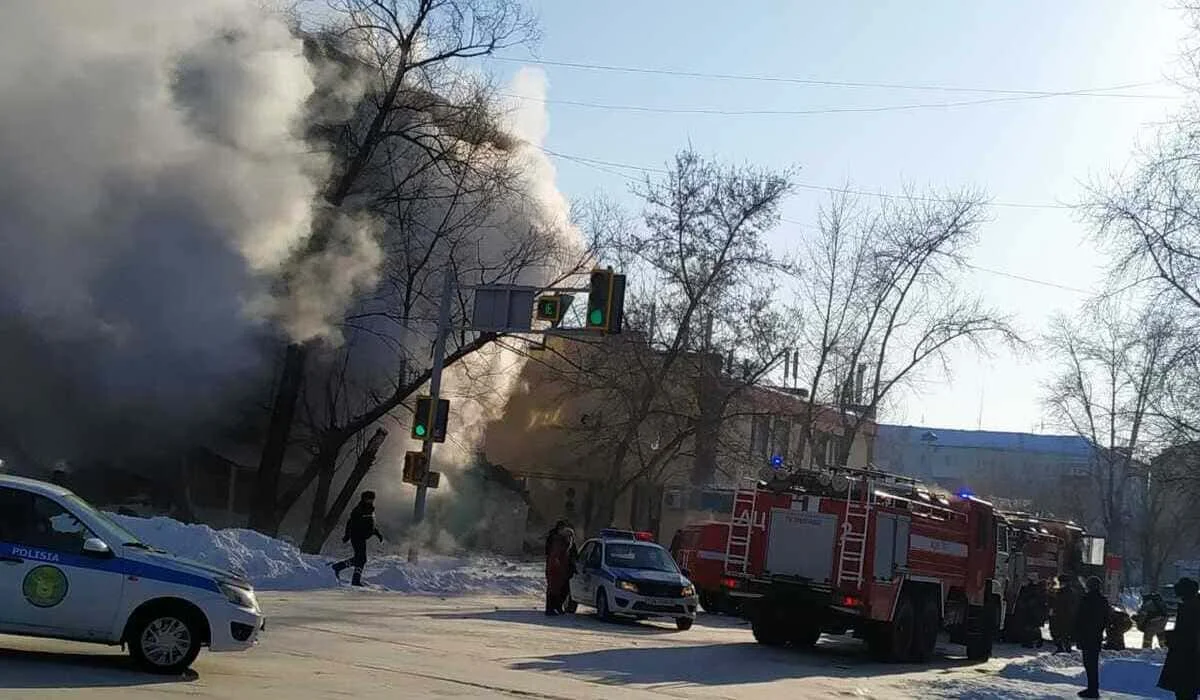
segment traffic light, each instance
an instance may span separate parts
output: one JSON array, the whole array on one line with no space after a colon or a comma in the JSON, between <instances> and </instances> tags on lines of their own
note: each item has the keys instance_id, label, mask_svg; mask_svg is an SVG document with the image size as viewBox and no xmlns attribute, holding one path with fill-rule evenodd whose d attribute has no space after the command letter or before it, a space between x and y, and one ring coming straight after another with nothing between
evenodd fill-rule
<instances>
[{"instance_id":1,"label":"traffic light","mask_svg":"<svg viewBox=\"0 0 1200 700\"><path fill-rule=\"evenodd\" d=\"M610 269L594 269L590 277L588 303L585 324L586 329L616 334L621 332L623 319L623 307L625 288L625 276L616 274Z\"/></svg>"},{"instance_id":2,"label":"traffic light","mask_svg":"<svg viewBox=\"0 0 1200 700\"><path fill-rule=\"evenodd\" d=\"M426 481L428 473L427 464L424 454L418 451L410 451L405 454L404 464L402 474L402 482L418 485Z\"/></svg>"},{"instance_id":3,"label":"traffic light","mask_svg":"<svg viewBox=\"0 0 1200 700\"><path fill-rule=\"evenodd\" d=\"M446 399L439 399L435 406L430 396L420 396L417 400L411 435L412 439L416 440L436 442L444 442L447 430L449 407L450 402Z\"/></svg>"}]
</instances>

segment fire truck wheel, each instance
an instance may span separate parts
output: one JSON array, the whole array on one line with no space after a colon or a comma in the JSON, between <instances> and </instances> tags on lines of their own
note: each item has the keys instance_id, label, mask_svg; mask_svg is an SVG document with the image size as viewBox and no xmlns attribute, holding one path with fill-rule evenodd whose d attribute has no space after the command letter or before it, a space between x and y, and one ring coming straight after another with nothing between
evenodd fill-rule
<instances>
[{"instance_id":1,"label":"fire truck wheel","mask_svg":"<svg viewBox=\"0 0 1200 700\"><path fill-rule=\"evenodd\" d=\"M781 625L773 619L764 619L760 617L756 617L752 623L752 631L756 641L761 644L768 646L783 646L787 641L787 636Z\"/></svg>"},{"instance_id":2,"label":"fire truck wheel","mask_svg":"<svg viewBox=\"0 0 1200 700\"><path fill-rule=\"evenodd\" d=\"M688 617L680 617L675 619L676 624L679 631L685 631L691 628L693 624L694 620Z\"/></svg>"},{"instance_id":3,"label":"fire truck wheel","mask_svg":"<svg viewBox=\"0 0 1200 700\"><path fill-rule=\"evenodd\" d=\"M868 637L869 648L874 656L881 661L894 662L906 661L910 658L914 637L916 615L912 599L907 596L902 596L898 603L893 620L878 627Z\"/></svg>"},{"instance_id":4,"label":"fire truck wheel","mask_svg":"<svg viewBox=\"0 0 1200 700\"><path fill-rule=\"evenodd\" d=\"M793 629L790 640L793 645L798 648L810 648L816 645L821 635L821 629L814 625L802 625Z\"/></svg>"},{"instance_id":5,"label":"fire truck wheel","mask_svg":"<svg viewBox=\"0 0 1200 700\"><path fill-rule=\"evenodd\" d=\"M700 605L704 612L713 613L717 613L718 611L714 603L712 594L702 590L698 592Z\"/></svg>"},{"instance_id":6,"label":"fire truck wheel","mask_svg":"<svg viewBox=\"0 0 1200 700\"><path fill-rule=\"evenodd\" d=\"M940 624L940 613L937 599L930 596L923 597L917 609L915 630L911 655L914 660L920 662L928 661L935 653Z\"/></svg>"},{"instance_id":7,"label":"fire truck wheel","mask_svg":"<svg viewBox=\"0 0 1200 700\"><path fill-rule=\"evenodd\" d=\"M968 661L988 661L992 654L998 614L998 606L994 601L994 595L984 606L970 606L967 615L967 639L966 648Z\"/></svg>"}]
</instances>

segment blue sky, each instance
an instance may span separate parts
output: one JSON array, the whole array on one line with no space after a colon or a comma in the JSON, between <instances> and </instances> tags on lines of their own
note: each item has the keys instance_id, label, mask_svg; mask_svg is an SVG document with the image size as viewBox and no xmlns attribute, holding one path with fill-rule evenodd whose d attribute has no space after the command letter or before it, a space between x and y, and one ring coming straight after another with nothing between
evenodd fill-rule
<instances>
[{"instance_id":1,"label":"blue sky","mask_svg":"<svg viewBox=\"0 0 1200 700\"><path fill-rule=\"evenodd\" d=\"M679 148L691 142L700 152L775 167L797 166L799 183L895 193L905 184L944 189L978 186L998 202L1049 204L1078 202L1086 184L1126 166L1135 143L1179 106L1178 100L1059 97L967 106L873 113L753 116L644 113L559 104L556 100L672 108L711 108L723 110L794 110L941 103L989 98L997 95L925 90L831 87L634 74L542 66L548 82L546 147L559 153L658 168ZM1169 4L1151 0L880 0L716 2L573 2L549 0L538 5L544 34L534 53L545 60L731 74L783 76L822 80L1018 90L1065 91L1164 81L1179 74L1179 43L1187 31L1183 16ZM1000 352L988 359L965 352L954 357L951 378L935 374L899 400L884 420L946 427L1028 431L1042 427L1041 388L1052 372L1051 357ZM1103 263L1078 215L1069 209L996 206L971 259L975 264L1088 291L1102 287ZM1025 335L1036 338L1054 313L1075 311L1087 295L976 271L964 283L1014 319ZM569 161L556 160L559 189L570 198L606 192L636 207L623 178ZM786 205L784 217L807 224L827 193L801 189ZM795 248L805 230L786 222L772 236L779 249ZM1124 91L1162 97L1182 94L1175 84L1166 82ZM488 68L502 79L514 75L521 63L491 61ZM523 48L502 54L512 59L532 56Z\"/></svg>"}]
</instances>

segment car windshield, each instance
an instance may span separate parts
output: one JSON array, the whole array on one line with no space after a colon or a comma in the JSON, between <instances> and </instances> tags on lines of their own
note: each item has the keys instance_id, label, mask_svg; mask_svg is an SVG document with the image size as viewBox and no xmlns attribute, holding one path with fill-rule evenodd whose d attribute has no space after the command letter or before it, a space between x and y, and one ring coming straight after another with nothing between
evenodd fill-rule
<instances>
[{"instance_id":1,"label":"car windshield","mask_svg":"<svg viewBox=\"0 0 1200 700\"><path fill-rule=\"evenodd\" d=\"M633 569L652 570L670 572L678 571L674 562L664 549L656 545L631 543L618 543L610 542L606 544L605 561L607 566Z\"/></svg>"},{"instance_id":2,"label":"car windshield","mask_svg":"<svg viewBox=\"0 0 1200 700\"><path fill-rule=\"evenodd\" d=\"M138 537L122 526L114 519L90 505L87 501L73 494L68 494L66 498L73 508L86 514L105 530L106 540L112 539L120 541L114 542L109 542L110 546L115 545L148 547Z\"/></svg>"}]
</instances>

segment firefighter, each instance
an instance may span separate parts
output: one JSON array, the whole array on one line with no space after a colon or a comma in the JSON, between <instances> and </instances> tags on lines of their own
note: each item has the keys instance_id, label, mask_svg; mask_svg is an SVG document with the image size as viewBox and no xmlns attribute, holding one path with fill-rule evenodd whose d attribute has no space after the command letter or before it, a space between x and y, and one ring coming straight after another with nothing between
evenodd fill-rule
<instances>
[{"instance_id":1,"label":"firefighter","mask_svg":"<svg viewBox=\"0 0 1200 700\"><path fill-rule=\"evenodd\" d=\"M1045 618L1046 605L1042 585L1030 579L1022 588L1018 595L1015 614L1017 618L1018 641L1026 648L1040 647L1044 642L1041 632L1041 627Z\"/></svg>"},{"instance_id":2,"label":"firefighter","mask_svg":"<svg viewBox=\"0 0 1200 700\"><path fill-rule=\"evenodd\" d=\"M550 616L563 613L563 607L569 594L569 584L577 554L574 532L567 520L561 518L547 535L545 546L546 564L546 591L545 614Z\"/></svg>"},{"instance_id":3,"label":"firefighter","mask_svg":"<svg viewBox=\"0 0 1200 700\"><path fill-rule=\"evenodd\" d=\"M1200 600L1197 582L1189 578L1183 578L1174 587L1179 600L1174 629L1167 633L1167 655L1157 686L1175 693L1176 700L1194 700L1200 692L1200 664L1197 660L1200 656Z\"/></svg>"},{"instance_id":4,"label":"firefighter","mask_svg":"<svg viewBox=\"0 0 1200 700\"><path fill-rule=\"evenodd\" d=\"M360 501L353 509L347 521L342 541L351 543L353 553L352 557L335 563L331 565L339 582L341 572L347 568L353 566L352 586L364 586L361 576L367 559L366 546L369 539L374 535L381 543L385 540L376 527L375 514L375 492L368 490L360 494Z\"/></svg>"},{"instance_id":5,"label":"firefighter","mask_svg":"<svg viewBox=\"0 0 1200 700\"><path fill-rule=\"evenodd\" d=\"M1081 600L1076 619L1074 634L1075 641L1081 650L1087 679L1087 687L1077 695L1084 698L1099 698L1099 660L1103 636L1108 623L1110 607L1102 592L1102 581L1097 577L1092 575L1087 581L1086 592Z\"/></svg>"},{"instance_id":6,"label":"firefighter","mask_svg":"<svg viewBox=\"0 0 1200 700\"><path fill-rule=\"evenodd\" d=\"M1058 580L1051 613L1050 628L1052 638L1056 646L1056 653L1071 652L1073 645L1072 636L1079 600L1078 584L1074 577L1060 575Z\"/></svg>"},{"instance_id":7,"label":"firefighter","mask_svg":"<svg viewBox=\"0 0 1200 700\"><path fill-rule=\"evenodd\" d=\"M1166 647L1166 638L1165 631L1169 616L1167 608L1160 594L1156 592L1150 592L1144 596L1142 605L1135 616L1135 620L1138 630L1143 633L1142 644L1142 649L1152 649L1156 638L1160 647Z\"/></svg>"}]
</instances>

